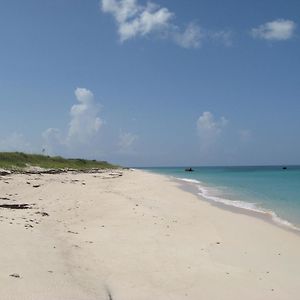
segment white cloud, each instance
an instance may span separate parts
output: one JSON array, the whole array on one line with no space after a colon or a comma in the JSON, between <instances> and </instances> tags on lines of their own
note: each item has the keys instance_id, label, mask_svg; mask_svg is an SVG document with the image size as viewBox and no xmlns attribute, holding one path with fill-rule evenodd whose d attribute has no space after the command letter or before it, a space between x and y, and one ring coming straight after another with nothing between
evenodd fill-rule
<instances>
[{"instance_id":1,"label":"white cloud","mask_svg":"<svg viewBox=\"0 0 300 300\"><path fill-rule=\"evenodd\" d=\"M199 136L202 149L208 149L211 145L215 143L218 137L221 133L224 127L228 124L228 120L223 117L222 117L218 120L216 120L212 113L207 111L202 114L197 121L197 128L198 136Z\"/></svg>"},{"instance_id":2,"label":"white cloud","mask_svg":"<svg viewBox=\"0 0 300 300\"><path fill-rule=\"evenodd\" d=\"M161 7L153 2L149 2L145 5L138 4L138 0L102 0L100 2L101 8L104 13L110 13L114 18L117 24L119 37L121 42L124 42L133 38L142 37L155 33L162 38L168 38L178 45L184 48L199 48L204 40L216 40L220 41L227 46L231 44L231 33L228 31L217 31L205 30L194 22L189 23L186 28L182 28L172 22L175 18L175 14L165 7Z\"/></svg>"},{"instance_id":3,"label":"white cloud","mask_svg":"<svg viewBox=\"0 0 300 300\"><path fill-rule=\"evenodd\" d=\"M138 136L129 132L124 132L126 133L121 133L119 136L119 142L118 144L120 149L119 152L124 153L128 153L133 152L133 146L136 141L137 141L138 137Z\"/></svg>"},{"instance_id":4,"label":"white cloud","mask_svg":"<svg viewBox=\"0 0 300 300\"><path fill-rule=\"evenodd\" d=\"M0 141L0 151L13 151L26 152L30 152L32 151L32 147L30 143L28 142L24 136L24 135L14 132L9 136L1 140Z\"/></svg>"},{"instance_id":5,"label":"white cloud","mask_svg":"<svg viewBox=\"0 0 300 300\"><path fill-rule=\"evenodd\" d=\"M211 41L218 42L228 47L232 45L232 32L229 30L224 30L218 31L208 30L201 27L194 22L188 24L188 25L184 31L180 33L178 28L173 32L174 40L177 44L185 48L200 48L205 41Z\"/></svg>"},{"instance_id":6,"label":"white cloud","mask_svg":"<svg viewBox=\"0 0 300 300\"><path fill-rule=\"evenodd\" d=\"M194 23L190 23L182 33L174 31L174 39L177 44L185 48L197 48L201 47L202 43L202 41L205 37L205 32L198 25Z\"/></svg>"},{"instance_id":7,"label":"white cloud","mask_svg":"<svg viewBox=\"0 0 300 300\"><path fill-rule=\"evenodd\" d=\"M125 0L121 1L115 0L103 0L102 3L102 8L103 12L106 12L111 13L115 16L116 20L120 23L124 22L128 19L132 17L137 13L139 9L137 5L136 0Z\"/></svg>"},{"instance_id":8,"label":"white cloud","mask_svg":"<svg viewBox=\"0 0 300 300\"><path fill-rule=\"evenodd\" d=\"M279 41L291 39L294 35L294 33L296 29L296 24L295 22L291 20L277 19L277 20L265 23L256 28L251 29L251 33L254 38L258 38L267 40L272 41Z\"/></svg>"},{"instance_id":9,"label":"white cloud","mask_svg":"<svg viewBox=\"0 0 300 300\"><path fill-rule=\"evenodd\" d=\"M85 143L95 136L104 122L101 119L98 115L100 111L100 105L95 102L93 93L89 90L84 88L77 88L75 91L75 95L79 103L72 106L70 113L71 117L71 122L70 120L67 142L69 144L74 142L78 143Z\"/></svg>"},{"instance_id":10,"label":"white cloud","mask_svg":"<svg viewBox=\"0 0 300 300\"><path fill-rule=\"evenodd\" d=\"M160 32L164 30L170 26L170 20L173 18L174 14L170 12L167 8L162 8L157 5L153 3L149 3L145 6L139 5L136 0L102 0L102 11L106 13L111 13L114 17L117 23L119 36L122 42L135 37L140 36L144 36L154 32Z\"/></svg>"},{"instance_id":11,"label":"white cloud","mask_svg":"<svg viewBox=\"0 0 300 300\"><path fill-rule=\"evenodd\" d=\"M70 110L70 115L71 119L65 135L60 129L54 128L48 128L42 135L44 142L44 147L47 153L53 155L53 154L65 152L67 149L72 152L75 152L77 148L84 147L89 147L89 145L94 143L97 136L103 123L103 122L99 115L100 111L100 105L95 101L93 93L89 90L84 88L76 88L74 93L78 103L73 105Z\"/></svg>"}]
</instances>

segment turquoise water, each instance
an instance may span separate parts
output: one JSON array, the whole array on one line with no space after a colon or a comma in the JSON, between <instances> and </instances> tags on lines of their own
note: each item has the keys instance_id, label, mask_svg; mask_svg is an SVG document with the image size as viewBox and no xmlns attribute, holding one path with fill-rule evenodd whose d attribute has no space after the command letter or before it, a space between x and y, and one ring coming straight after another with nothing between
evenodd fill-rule
<instances>
[{"instance_id":1,"label":"turquoise water","mask_svg":"<svg viewBox=\"0 0 300 300\"><path fill-rule=\"evenodd\" d=\"M184 168L173 167L149 168L145 168L145 170L172 176L196 185L200 195L204 197L209 201L220 202L224 204L238 207L271 215L274 221L290 226L294 225L300 229L300 166L290 166L285 170L279 166L266 167L195 167L193 172L185 172Z\"/></svg>"}]
</instances>

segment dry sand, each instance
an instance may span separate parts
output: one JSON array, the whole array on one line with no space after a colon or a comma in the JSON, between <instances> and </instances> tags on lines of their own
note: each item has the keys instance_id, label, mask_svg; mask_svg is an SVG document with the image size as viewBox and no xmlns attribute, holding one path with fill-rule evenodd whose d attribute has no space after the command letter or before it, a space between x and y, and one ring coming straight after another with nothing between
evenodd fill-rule
<instances>
[{"instance_id":1,"label":"dry sand","mask_svg":"<svg viewBox=\"0 0 300 300\"><path fill-rule=\"evenodd\" d=\"M29 204L29 209L18 209L0 208L0 300L96 300L108 299L120 300L215 299L252 299L300 299L300 237L296 234L254 217L228 211L211 205L198 197L179 188L179 184L164 176L138 171L122 171L123 175L95 174L25 175L2 176L0 182L0 204Z\"/></svg>"}]
</instances>

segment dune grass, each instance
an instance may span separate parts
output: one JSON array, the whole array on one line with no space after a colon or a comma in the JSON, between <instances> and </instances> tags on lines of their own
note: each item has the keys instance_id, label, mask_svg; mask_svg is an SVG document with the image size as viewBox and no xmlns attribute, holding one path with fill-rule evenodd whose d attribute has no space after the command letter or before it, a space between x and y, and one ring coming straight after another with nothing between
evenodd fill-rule
<instances>
[{"instance_id":1,"label":"dune grass","mask_svg":"<svg viewBox=\"0 0 300 300\"><path fill-rule=\"evenodd\" d=\"M95 168L99 169L116 168L118 167L105 161L101 161L80 159L67 159L59 156L53 157L44 155L34 154L28 154L20 152L0 152L0 168L12 170L13 169L24 169L25 167L32 166L50 169L62 169L67 168L81 170L86 170Z\"/></svg>"}]
</instances>

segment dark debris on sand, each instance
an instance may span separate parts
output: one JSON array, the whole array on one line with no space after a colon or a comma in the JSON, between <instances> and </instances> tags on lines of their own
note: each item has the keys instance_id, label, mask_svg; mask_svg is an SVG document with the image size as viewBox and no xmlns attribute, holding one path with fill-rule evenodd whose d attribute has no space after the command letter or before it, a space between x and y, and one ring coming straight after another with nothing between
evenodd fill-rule
<instances>
[{"instance_id":1,"label":"dark debris on sand","mask_svg":"<svg viewBox=\"0 0 300 300\"><path fill-rule=\"evenodd\" d=\"M13 209L30 209L32 208L31 205L27 204L2 204L1 203L0 208Z\"/></svg>"}]
</instances>

